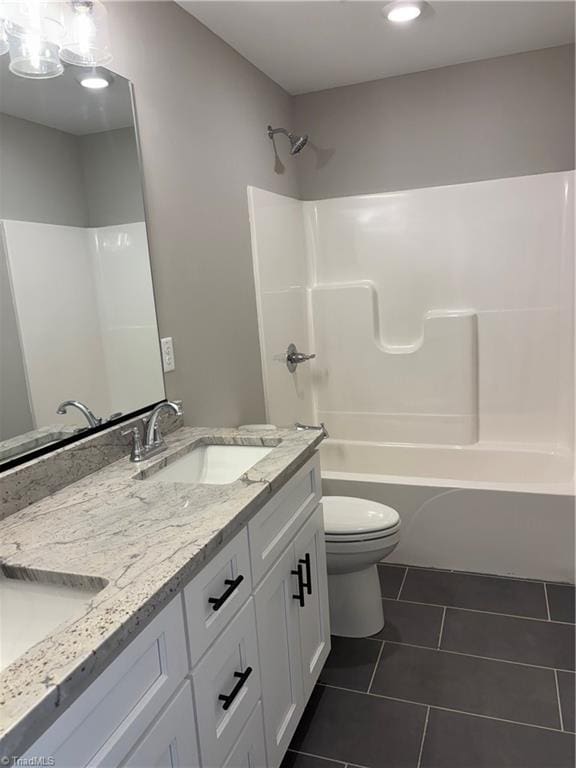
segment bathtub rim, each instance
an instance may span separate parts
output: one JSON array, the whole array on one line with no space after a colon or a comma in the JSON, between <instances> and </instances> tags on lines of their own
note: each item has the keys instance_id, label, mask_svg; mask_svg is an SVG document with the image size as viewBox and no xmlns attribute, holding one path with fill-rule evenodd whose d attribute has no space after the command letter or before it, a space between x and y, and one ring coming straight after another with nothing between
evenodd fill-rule
<instances>
[{"instance_id":1,"label":"bathtub rim","mask_svg":"<svg viewBox=\"0 0 576 768\"><path fill-rule=\"evenodd\" d=\"M576 503L576 485L574 481L556 482L532 482L528 483L504 482L428 477L344 472L328 470L321 468L322 479L331 480L342 480L352 482L357 482L430 487L435 487L447 489L490 490L517 493L525 493L566 496L574 498Z\"/></svg>"}]
</instances>

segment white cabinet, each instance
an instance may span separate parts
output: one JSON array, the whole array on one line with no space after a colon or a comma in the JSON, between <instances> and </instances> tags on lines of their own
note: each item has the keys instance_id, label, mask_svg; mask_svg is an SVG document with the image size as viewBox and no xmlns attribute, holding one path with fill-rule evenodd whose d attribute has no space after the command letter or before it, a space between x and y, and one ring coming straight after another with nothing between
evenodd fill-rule
<instances>
[{"instance_id":1,"label":"white cabinet","mask_svg":"<svg viewBox=\"0 0 576 768\"><path fill-rule=\"evenodd\" d=\"M52 757L59 768L279 768L330 648L326 563L318 459L316 455L301 467L249 522L142 631L21 758L28 762Z\"/></svg>"},{"instance_id":2,"label":"white cabinet","mask_svg":"<svg viewBox=\"0 0 576 768\"><path fill-rule=\"evenodd\" d=\"M173 700L156 721L138 745L122 764L122 768L197 768L200 764L196 735L194 711L190 684L187 680Z\"/></svg>"},{"instance_id":3,"label":"white cabinet","mask_svg":"<svg viewBox=\"0 0 576 768\"><path fill-rule=\"evenodd\" d=\"M188 665L182 604L182 599L179 594L132 642L120 655L56 721L23 756L28 761L52 758L57 768L81 768L85 766L116 767L153 721L186 676Z\"/></svg>"},{"instance_id":4,"label":"white cabinet","mask_svg":"<svg viewBox=\"0 0 576 768\"><path fill-rule=\"evenodd\" d=\"M275 768L280 764L330 649L326 562L322 510L320 504L305 523L283 555L257 588L255 594L266 744L269 768Z\"/></svg>"},{"instance_id":5,"label":"white cabinet","mask_svg":"<svg viewBox=\"0 0 576 768\"><path fill-rule=\"evenodd\" d=\"M299 632L298 604L294 596L297 591L297 578L292 574L296 567L294 549L291 545L255 591L256 615L260 660L262 694L268 761L270 767L279 765L292 737L303 710L304 703Z\"/></svg>"},{"instance_id":6,"label":"white cabinet","mask_svg":"<svg viewBox=\"0 0 576 768\"><path fill-rule=\"evenodd\" d=\"M310 696L330 651L330 638L325 540L324 535L322 507L320 504L297 535L294 544L296 559L304 578L304 604L299 611L300 637L304 696L306 701Z\"/></svg>"}]
</instances>

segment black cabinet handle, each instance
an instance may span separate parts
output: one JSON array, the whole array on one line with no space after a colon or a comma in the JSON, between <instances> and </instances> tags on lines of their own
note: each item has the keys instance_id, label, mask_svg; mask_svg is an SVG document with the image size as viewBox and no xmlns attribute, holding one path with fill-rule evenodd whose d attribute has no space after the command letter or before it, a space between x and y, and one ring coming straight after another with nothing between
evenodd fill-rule
<instances>
[{"instance_id":1,"label":"black cabinet handle","mask_svg":"<svg viewBox=\"0 0 576 768\"><path fill-rule=\"evenodd\" d=\"M293 599L298 600L300 607L304 607L305 605L304 591L305 585L304 585L302 568L301 561L300 561L297 567L297 570L292 570L291 574L298 577L298 594L292 595Z\"/></svg>"},{"instance_id":2,"label":"black cabinet handle","mask_svg":"<svg viewBox=\"0 0 576 768\"><path fill-rule=\"evenodd\" d=\"M230 707L252 672L252 667L247 667L244 672L234 672L234 677L238 678L238 682L233 689L230 694L227 695L223 694L219 695L218 699L224 702L222 707L225 711Z\"/></svg>"},{"instance_id":3,"label":"black cabinet handle","mask_svg":"<svg viewBox=\"0 0 576 768\"><path fill-rule=\"evenodd\" d=\"M227 579L223 582L229 587L219 598L210 597L208 601L213 607L213 611L218 611L238 587L244 578L241 574L234 580Z\"/></svg>"},{"instance_id":4,"label":"black cabinet handle","mask_svg":"<svg viewBox=\"0 0 576 768\"><path fill-rule=\"evenodd\" d=\"M308 595L312 595L312 582L311 565L311 561L310 554L306 553L303 559L298 560L300 564L305 565L306 569L306 582L302 584L304 589L305 588Z\"/></svg>"}]
</instances>

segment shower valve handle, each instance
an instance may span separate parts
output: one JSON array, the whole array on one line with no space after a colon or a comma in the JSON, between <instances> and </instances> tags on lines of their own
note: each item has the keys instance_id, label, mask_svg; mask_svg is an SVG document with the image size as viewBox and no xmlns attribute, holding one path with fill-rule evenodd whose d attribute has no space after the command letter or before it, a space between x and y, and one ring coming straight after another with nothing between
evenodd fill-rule
<instances>
[{"instance_id":1,"label":"shower valve handle","mask_svg":"<svg viewBox=\"0 0 576 768\"><path fill-rule=\"evenodd\" d=\"M290 373L294 373L298 365L302 363L315 358L316 354L299 353L295 344L291 343L288 347L286 354L286 364Z\"/></svg>"}]
</instances>

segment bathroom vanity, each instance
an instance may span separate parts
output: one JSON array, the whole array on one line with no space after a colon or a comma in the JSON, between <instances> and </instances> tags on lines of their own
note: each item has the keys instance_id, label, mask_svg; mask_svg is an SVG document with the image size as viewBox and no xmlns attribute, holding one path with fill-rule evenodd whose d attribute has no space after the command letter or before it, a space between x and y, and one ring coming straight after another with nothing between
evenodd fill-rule
<instances>
[{"instance_id":1,"label":"bathroom vanity","mask_svg":"<svg viewBox=\"0 0 576 768\"><path fill-rule=\"evenodd\" d=\"M0 674L3 694L0 755L53 760L57 767L98 766L279 766L330 649L326 566L318 454L319 433L284 430L248 435L240 431L182 428L167 437L167 451L138 465L126 457L0 522L2 568L8 579L31 579L90 589L84 609L20 656ZM198 475L198 461L211 473L224 461L227 475ZM243 464L253 464L237 478L233 467Z\"/></svg>"}]
</instances>

